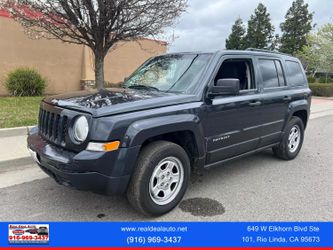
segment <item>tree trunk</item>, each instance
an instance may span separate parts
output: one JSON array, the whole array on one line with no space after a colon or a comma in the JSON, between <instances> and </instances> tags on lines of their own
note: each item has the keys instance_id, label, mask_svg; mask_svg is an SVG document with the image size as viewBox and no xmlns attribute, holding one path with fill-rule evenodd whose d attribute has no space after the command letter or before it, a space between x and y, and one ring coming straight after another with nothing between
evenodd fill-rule
<instances>
[{"instance_id":1,"label":"tree trunk","mask_svg":"<svg viewBox=\"0 0 333 250\"><path fill-rule=\"evenodd\" d=\"M313 74L314 79L316 77L317 69L318 68L315 68Z\"/></svg>"},{"instance_id":2,"label":"tree trunk","mask_svg":"<svg viewBox=\"0 0 333 250\"><path fill-rule=\"evenodd\" d=\"M100 90L104 88L104 56L97 53L95 53L95 75L96 87L99 91Z\"/></svg>"}]
</instances>

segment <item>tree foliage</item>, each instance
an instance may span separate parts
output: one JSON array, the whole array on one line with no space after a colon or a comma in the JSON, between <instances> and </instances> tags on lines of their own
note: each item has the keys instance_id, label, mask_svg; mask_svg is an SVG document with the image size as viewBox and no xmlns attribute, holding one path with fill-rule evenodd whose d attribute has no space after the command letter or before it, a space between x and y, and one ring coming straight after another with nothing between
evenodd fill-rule
<instances>
[{"instance_id":1,"label":"tree foliage","mask_svg":"<svg viewBox=\"0 0 333 250\"><path fill-rule=\"evenodd\" d=\"M333 72L333 24L326 24L315 33L311 34L307 36L307 45L303 46L302 50L297 53L297 55L303 63L307 72L312 74L313 77L319 71L326 73Z\"/></svg>"},{"instance_id":2,"label":"tree foliage","mask_svg":"<svg viewBox=\"0 0 333 250\"><path fill-rule=\"evenodd\" d=\"M246 46L248 47L262 49L269 49L271 45L274 31L274 27L271 23L270 15L267 11L267 8L260 2L254 12L251 16L249 22L248 20L247 33L245 39Z\"/></svg>"},{"instance_id":3,"label":"tree foliage","mask_svg":"<svg viewBox=\"0 0 333 250\"><path fill-rule=\"evenodd\" d=\"M271 41L271 43L269 47L270 50L275 51L279 51L281 38L280 38L279 34L275 34Z\"/></svg>"},{"instance_id":4,"label":"tree foliage","mask_svg":"<svg viewBox=\"0 0 333 250\"><path fill-rule=\"evenodd\" d=\"M99 89L103 88L104 80L104 59L108 51L119 41L137 40L143 37L149 37L154 36L162 32L163 28L171 25L176 18L185 11L187 5L185 0L102 0L24 0L7 0L7 6L11 13L26 29L31 35L39 37L45 37L51 39L58 39L64 42L88 45L94 53L95 57L95 70L96 84Z\"/></svg>"},{"instance_id":5,"label":"tree foliage","mask_svg":"<svg viewBox=\"0 0 333 250\"><path fill-rule=\"evenodd\" d=\"M286 53L290 54L294 54L298 51L304 46L306 45L306 38L312 29L312 25L313 13L310 13L308 9L308 4L304 4L304 0L295 0L292 5L287 12L285 16L285 20L280 26L282 33L281 42L281 46L280 51Z\"/></svg>"},{"instance_id":6,"label":"tree foliage","mask_svg":"<svg viewBox=\"0 0 333 250\"><path fill-rule=\"evenodd\" d=\"M244 38L246 31L241 18L238 18L232 27L232 31L228 38L226 40L226 49L230 49L239 50L245 49L244 40Z\"/></svg>"}]
</instances>

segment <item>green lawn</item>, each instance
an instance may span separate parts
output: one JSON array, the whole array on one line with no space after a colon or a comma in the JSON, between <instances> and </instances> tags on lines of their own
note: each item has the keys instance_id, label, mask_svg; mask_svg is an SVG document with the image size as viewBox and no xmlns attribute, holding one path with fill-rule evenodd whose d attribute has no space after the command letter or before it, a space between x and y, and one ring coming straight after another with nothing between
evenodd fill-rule
<instances>
[{"instance_id":1,"label":"green lawn","mask_svg":"<svg viewBox=\"0 0 333 250\"><path fill-rule=\"evenodd\" d=\"M39 104L43 97L0 97L0 128L7 128L25 126L29 126L37 124L39 109Z\"/></svg>"}]
</instances>

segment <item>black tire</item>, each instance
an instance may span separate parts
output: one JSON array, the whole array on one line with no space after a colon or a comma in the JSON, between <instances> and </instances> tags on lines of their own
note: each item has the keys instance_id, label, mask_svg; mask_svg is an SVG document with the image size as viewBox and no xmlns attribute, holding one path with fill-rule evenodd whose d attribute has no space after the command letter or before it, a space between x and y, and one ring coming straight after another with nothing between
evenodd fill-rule
<instances>
[{"instance_id":1,"label":"black tire","mask_svg":"<svg viewBox=\"0 0 333 250\"><path fill-rule=\"evenodd\" d=\"M132 176L127 193L127 197L131 205L137 210L145 215L154 216L158 216L168 212L174 208L182 199L186 191L189 182L191 169L188 155L182 147L174 143L166 141L157 141L149 144L143 148L138 158L137 164ZM150 190L150 183L153 173L162 161L169 157L173 157L181 162L183 169L183 179L182 184L178 184L177 188L179 188L175 197L169 203L161 205L156 203L153 199Z\"/></svg>"},{"instance_id":2,"label":"black tire","mask_svg":"<svg viewBox=\"0 0 333 250\"><path fill-rule=\"evenodd\" d=\"M285 129L283 138L282 139L279 145L275 147L273 147L273 151L274 155L281 159L286 160L291 160L295 158L299 153L301 149L303 143L304 137L304 125L302 120L298 117L293 116L288 123ZM297 148L291 149L289 147L289 136L291 132L291 131L295 126L300 129L299 130L300 134L299 141Z\"/></svg>"}]
</instances>

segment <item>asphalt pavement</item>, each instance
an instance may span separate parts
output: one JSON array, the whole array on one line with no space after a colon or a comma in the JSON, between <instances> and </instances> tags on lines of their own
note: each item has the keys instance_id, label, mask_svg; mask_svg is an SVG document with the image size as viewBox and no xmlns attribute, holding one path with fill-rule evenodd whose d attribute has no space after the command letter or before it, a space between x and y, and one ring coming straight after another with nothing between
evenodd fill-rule
<instances>
[{"instance_id":1,"label":"asphalt pavement","mask_svg":"<svg viewBox=\"0 0 333 250\"><path fill-rule=\"evenodd\" d=\"M30 162L16 162L15 166L1 166L0 171L0 221L166 221L333 221L333 114L323 112L309 121L303 148L299 156L294 161L284 161L275 158L270 150L245 158L234 161L213 169L192 175L191 184L181 204L168 214L157 218L144 217L131 208L125 197L112 197L74 190L61 186L41 172L36 165Z\"/></svg>"}]
</instances>

